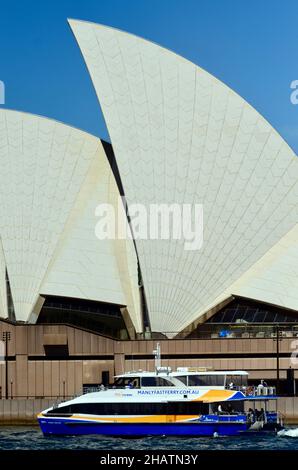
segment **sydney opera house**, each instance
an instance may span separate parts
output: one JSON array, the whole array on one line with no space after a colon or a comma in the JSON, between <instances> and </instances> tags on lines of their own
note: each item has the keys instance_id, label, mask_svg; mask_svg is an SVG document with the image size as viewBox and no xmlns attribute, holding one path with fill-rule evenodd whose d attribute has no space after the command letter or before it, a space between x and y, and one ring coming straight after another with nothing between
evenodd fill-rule
<instances>
[{"instance_id":1,"label":"sydney opera house","mask_svg":"<svg viewBox=\"0 0 298 470\"><path fill-rule=\"evenodd\" d=\"M298 158L276 130L249 104L226 85L198 66L162 47L130 34L101 25L70 19L70 26L88 69L108 130L111 143L69 126L46 118L0 108L0 334L7 346L7 361L0 365L0 390L10 397L43 398L70 396L98 383L112 381L112 376L125 370L152 368L152 353L157 339L160 343L164 364L171 366L204 366L216 369L248 370L252 382L264 377L268 382L279 380L281 392L287 393L287 375L298 334ZM96 208L99 204L117 205L120 196L124 196L128 209L131 204L202 204L204 213L204 240L200 250L186 250L179 239L100 239L95 236ZM123 204L123 215L129 228L131 219Z\"/></svg>"}]
</instances>

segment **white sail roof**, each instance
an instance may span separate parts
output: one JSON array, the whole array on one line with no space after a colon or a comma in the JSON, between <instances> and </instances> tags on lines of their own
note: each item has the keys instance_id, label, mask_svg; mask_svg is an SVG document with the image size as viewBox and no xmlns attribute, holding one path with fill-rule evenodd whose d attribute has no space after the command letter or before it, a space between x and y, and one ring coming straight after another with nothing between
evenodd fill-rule
<instances>
[{"instance_id":1,"label":"white sail roof","mask_svg":"<svg viewBox=\"0 0 298 470\"><path fill-rule=\"evenodd\" d=\"M115 203L119 192L100 140L84 132L54 121L29 114L0 109L0 234L3 250L0 254L0 300L3 305L5 294L5 269L7 269L14 306L16 319L26 321L30 318L40 294L46 294L95 300L127 306L137 330L141 329L138 296L137 259L133 249L122 245L121 251L129 262L120 266L116 254L119 250L114 240L98 240L95 235L96 218L95 209L99 203Z\"/></svg>"},{"instance_id":2,"label":"white sail roof","mask_svg":"<svg viewBox=\"0 0 298 470\"><path fill-rule=\"evenodd\" d=\"M100 103L112 142L128 203L196 203L204 205L204 242L201 250L187 251L179 240L136 240L151 323L153 331L177 332L201 315L218 296L227 290L269 250L292 229L297 221L298 183L298 160L288 145L264 118L242 98L220 81L196 65L168 50L138 37L101 25L70 19L70 25L77 40L89 71Z\"/></svg>"}]
</instances>

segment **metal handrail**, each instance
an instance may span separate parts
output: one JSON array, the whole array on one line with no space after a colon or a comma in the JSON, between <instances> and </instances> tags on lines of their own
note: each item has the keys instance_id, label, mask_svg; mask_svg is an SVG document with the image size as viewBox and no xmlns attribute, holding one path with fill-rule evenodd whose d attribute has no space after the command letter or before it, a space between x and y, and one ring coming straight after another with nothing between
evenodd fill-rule
<instances>
[{"instance_id":1,"label":"metal handrail","mask_svg":"<svg viewBox=\"0 0 298 470\"><path fill-rule=\"evenodd\" d=\"M227 384L226 389L233 391L240 391L245 395L249 397L256 397L265 396L263 397L270 396L275 396L276 394L276 387L274 386L233 386L233 388L230 388Z\"/></svg>"}]
</instances>

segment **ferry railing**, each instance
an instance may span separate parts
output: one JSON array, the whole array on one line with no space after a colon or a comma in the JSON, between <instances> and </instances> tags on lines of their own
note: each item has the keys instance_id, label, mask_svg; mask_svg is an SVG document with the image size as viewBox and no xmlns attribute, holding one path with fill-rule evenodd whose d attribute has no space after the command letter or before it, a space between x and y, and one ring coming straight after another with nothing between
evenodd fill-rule
<instances>
[{"instance_id":1,"label":"ferry railing","mask_svg":"<svg viewBox=\"0 0 298 470\"><path fill-rule=\"evenodd\" d=\"M233 389L228 386L226 387L228 390L235 391L241 391L245 396L249 397L272 396L276 396L276 387L274 386L263 386L260 385L256 386L233 386Z\"/></svg>"}]
</instances>

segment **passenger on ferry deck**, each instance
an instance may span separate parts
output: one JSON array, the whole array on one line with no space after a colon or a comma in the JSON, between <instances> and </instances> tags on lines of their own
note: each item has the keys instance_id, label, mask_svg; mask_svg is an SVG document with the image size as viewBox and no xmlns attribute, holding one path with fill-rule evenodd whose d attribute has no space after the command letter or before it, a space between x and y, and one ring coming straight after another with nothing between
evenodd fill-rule
<instances>
[{"instance_id":1,"label":"passenger on ferry deck","mask_svg":"<svg viewBox=\"0 0 298 470\"><path fill-rule=\"evenodd\" d=\"M259 421L265 421L265 412L264 408L261 408L258 418Z\"/></svg>"},{"instance_id":2,"label":"passenger on ferry deck","mask_svg":"<svg viewBox=\"0 0 298 470\"><path fill-rule=\"evenodd\" d=\"M253 423L255 420L255 416L254 412L252 408L249 408L248 413L248 418L249 422Z\"/></svg>"},{"instance_id":3,"label":"passenger on ferry deck","mask_svg":"<svg viewBox=\"0 0 298 470\"><path fill-rule=\"evenodd\" d=\"M234 411L232 406L230 402L227 407L229 415L230 413L231 415Z\"/></svg>"}]
</instances>

